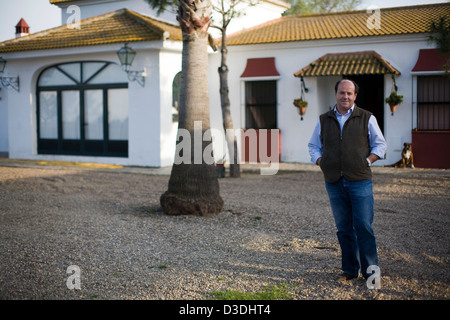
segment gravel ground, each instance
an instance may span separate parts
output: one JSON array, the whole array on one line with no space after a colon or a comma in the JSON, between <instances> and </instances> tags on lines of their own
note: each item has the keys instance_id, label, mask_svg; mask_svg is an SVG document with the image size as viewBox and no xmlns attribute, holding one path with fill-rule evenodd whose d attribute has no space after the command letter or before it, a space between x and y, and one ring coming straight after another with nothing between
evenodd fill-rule
<instances>
[{"instance_id":1,"label":"gravel ground","mask_svg":"<svg viewBox=\"0 0 450 320\"><path fill-rule=\"evenodd\" d=\"M392 169L374 174L375 214L374 228L377 236L381 274L381 290L368 290L365 281L361 278L346 282L337 281L340 270L340 252L322 174L316 170L281 172L273 176L246 173L239 179L220 179L221 193L225 203L223 212L213 217L169 216L162 213L159 206L159 197L167 188L169 176L74 168L48 167L0 167L0 299L212 299L212 292L226 289L255 292L268 285L286 284L293 299L371 299L450 299L449 238L450 176L448 172L405 169ZM68 289L66 282L70 275L66 269L74 264L80 268L81 290Z\"/></svg>"}]
</instances>

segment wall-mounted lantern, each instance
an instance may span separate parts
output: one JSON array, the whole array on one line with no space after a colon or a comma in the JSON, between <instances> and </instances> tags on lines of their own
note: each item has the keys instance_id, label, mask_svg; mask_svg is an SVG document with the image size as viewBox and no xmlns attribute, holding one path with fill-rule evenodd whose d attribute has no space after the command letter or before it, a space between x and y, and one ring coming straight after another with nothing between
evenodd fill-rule
<instances>
[{"instance_id":1,"label":"wall-mounted lantern","mask_svg":"<svg viewBox=\"0 0 450 320\"><path fill-rule=\"evenodd\" d=\"M131 65L135 57L136 53L136 51L134 50L126 44L117 52L118 56L123 69L127 74L130 81L137 81L143 88L145 84L146 70L138 71L130 70Z\"/></svg>"},{"instance_id":2,"label":"wall-mounted lantern","mask_svg":"<svg viewBox=\"0 0 450 320\"><path fill-rule=\"evenodd\" d=\"M20 85L19 80L19 76L15 77L6 77L0 76L0 82L2 86L6 87L10 87L19 92ZM5 68L6 64L7 61L1 57L0 58L0 75L2 74Z\"/></svg>"}]
</instances>

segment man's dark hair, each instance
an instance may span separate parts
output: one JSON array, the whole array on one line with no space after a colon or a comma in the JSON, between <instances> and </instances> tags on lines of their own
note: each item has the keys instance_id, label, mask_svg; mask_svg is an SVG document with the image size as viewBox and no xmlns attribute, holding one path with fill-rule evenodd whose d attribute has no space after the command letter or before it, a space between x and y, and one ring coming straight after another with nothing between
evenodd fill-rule
<instances>
[{"instance_id":1,"label":"man's dark hair","mask_svg":"<svg viewBox=\"0 0 450 320\"><path fill-rule=\"evenodd\" d=\"M357 95L359 91L359 87L355 81L348 79L342 79L338 81L335 86L335 93L337 93L338 87L341 82L345 80L349 81L353 83L355 88L355 92Z\"/></svg>"}]
</instances>

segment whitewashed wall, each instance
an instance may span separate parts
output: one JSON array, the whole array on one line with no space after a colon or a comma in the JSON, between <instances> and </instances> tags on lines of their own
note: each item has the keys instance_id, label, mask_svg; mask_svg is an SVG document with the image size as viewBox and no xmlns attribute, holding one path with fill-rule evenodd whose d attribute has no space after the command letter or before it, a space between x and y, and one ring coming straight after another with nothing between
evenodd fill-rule
<instances>
[{"instance_id":1,"label":"whitewashed wall","mask_svg":"<svg viewBox=\"0 0 450 320\"><path fill-rule=\"evenodd\" d=\"M75 22L73 20L78 17L82 20L104 14L125 8L140 13L156 17L157 10L153 10L147 2L143 0L98 0L94 1L76 1L58 4L61 9L61 23L62 25ZM159 19L178 24L176 20L176 12L167 11L162 13L158 18ZM75 8L72 6L76 6L80 9Z\"/></svg>"},{"instance_id":2,"label":"whitewashed wall","mask_svg":"<svg viewBox=\"0 0 450 320\"><path fill-rule=\"evenodd\" d=\"M328 110L328 107L334 105L334 84L340 77L322 78L304 78L309 91L306 95L309 105L302 122L292 103L294 99L300 97L300 80L292 75L318 58L328 53L351 52L374 50L401 72L396 78L399 93L404 95L404 102L397 109L396 113L392 117L388 104L384 105L384 131L388 146L386 159L375 163L379 165L389 165L399 160L403 142L411 142L411 131L414 127L412 107L412 90L413 84L411 72L418 58L419 49L427 48L431 45L423 35L379 37L337 40L324 40L258 45L233 46L229 48L229 54L228 63L230 71L229 75L230 95L232 110L232 116L235 128L244 128L245 122L242 111L244 107L243 101L244 89L240 76L244 70L248 58L275 57L276 66L280 74L278 82L278 126L281 132L282 161L288 162L311 163L307 145L319 115ZM210 54L210 88L213 126L218 129L222 128L220 105L219 84L217 69L220 64L220 53ZM391 75L386 75L385 80L385 98L390 94L392 86Z\"/></svg>"},{"instance_id":3,"label":"whitewashed wall","mask_svg":"<svg viewBox=\"0 0 450 320\"><path fill-rule=\"evenodd\" d=\"M172 89L173 81L177 73L181 71L181 59L180 50L182 50L182 43L172 43L171 50L167 49L160 52L159 70L160 78L159 84L160 100L160 137L160 166L171 166L174 160L176 137L178 126L178 122L172 122Z\"/></svg>"},{"instance_id":4,"label":"whitewashed wall","mask_svg":"<svg viewBox=\"0 0 450 320\"><path fill-rule=\"evenodd\" d=\"M169 43L164 52L160 52L161 43L154 42L131 45L137 52L135 60L131 69L136 70L146 69L145 87L141 87L137 82L129 82L129 158L77 156L63 155L38 155L37 150L36 88L37 78L44 68L59 63L87 60L99 60L119 63L116 53L122 44L86 48L55 50L23 53L4 56L8 63L9 72L20 76L20 93L13 90L3 91L2 108L7 103L8 127L8 149L10 158L73 161L130 165L153 166L158 167L172 164L173 158L176 129L171 119L172 87L173 78L177 72L181 70L181 43Z\"/></svg>"},{"instance_id":5,"label":"whitewashed wall","mask_svg":"<svg viewBox=\"0 0 450 320\"><path fill-rule=\"evenodd\" d=\"M8 90L12 90L14 89L3 88L5 87L0 87L0 141L0 152L8 152L9 148L8 127L8 100L7 102L8 95L6 91ZM7 75L2 75L5 76Z\"/></svg>"},{"instance_id":6,"label":"whitewashed wall","mask_svg":"<svg viewBox=\"0 0 450 320\"><path fill-rule=\"evenodd\" d=\"M47 66L59 63L84 60L104 60L118 63L116 52L123 44L78 48L5 54L4 58L8 61L7 71L10 76L20 75L20 92L4 88L0 94L0 127L0 151L8 151L12 158L59 160L110 163L159 167L169 165L173 162L177 124L172 122L171 108L172 102L172 80L181 69L181 42L167 42L137 43L132 45L138 52L132 69L147 69L145 89L135 82L129 84L129 158L54 156L37 154L36 112L36 83L38 74ZM281 131L282 161L306 163L310 162L307 144L320 114L334 104L334 84L340 77L304 78L309 91L306 95L309 105L302 122L291 101L300 96L300 80L292 75L313 61L327 53L352 52L374 50L401 72L396 81L400 94L404 94L404 103L398 107L397 111L392 117L387 103L384 112L384 131L388 144L387 159L376 163L381 166L397 162L404 142L411 142L411 131L415 126L415 116L413 112L413 88L415 79L410 74L417 60L420 49L432 46L424 35L408 35L351 39L311 41L258 45L231 46L228 59L231 112L235 129L244 128L244 82L240 77L249 58L274 57L280 76L276 77L278 94L278 126ZM209 85L211 113L211 127L223 133L222 117L220 104L218 67L220 63L220 52L210 53L209 68ZM222 156L222 141L219 136L214 142L216 159ZM386 75L385 80L385 96L389 95L392 85L391 75ZM143 0L130 0L129 3L141 3ZM92 14L100 13L93 9Z\"/></svg>"},{"instance_id":7,"label":"whitewashed wall","mask_svg":"<svg viewBox=\"0 0 450 320\"><path fill-rule=\"evenodd\" d=\"M176 9L168 8L157 17L157 10L152 8L145 0L98 0L94 1L76 1L57 4L61 9L61 25L73 23L77 19L86 19L125 8L146 15L170 22L178 25ZM251 6L244 2L238 5L237 10L241 12L245 12L245 15L235 18L229 27L228 32L230 33L254 26L263 22L278 18L286 10L286 6L280 1L270 1L260 0L257 2L250 0L257 5ZM214 23L221 23L220 15L214 11L212 16ZM220 36L219 30L211 28L210 31L214 37ZM219 6L221 0L212 0L215 6Z\"/></svg>"}]
</instances>

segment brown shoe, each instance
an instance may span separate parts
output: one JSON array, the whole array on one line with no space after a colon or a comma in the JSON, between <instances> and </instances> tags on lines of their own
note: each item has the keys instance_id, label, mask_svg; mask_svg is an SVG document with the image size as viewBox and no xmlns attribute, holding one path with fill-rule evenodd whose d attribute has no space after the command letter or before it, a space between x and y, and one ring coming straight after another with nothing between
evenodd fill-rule
<instances>
[{"instance_id":1,"label":"brown shoe","mask_svg":"<svg viewBox=\"0 0 450 320\"><path fill-rule=\"evenodd\" d=\"M353 279L358 278L358 275L353 275L345 273L343 273L338 276L338 281L348 281Z\"/></svg>"}]
</instances>

